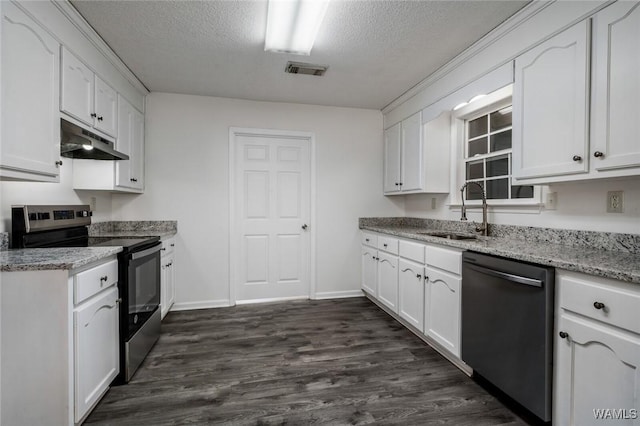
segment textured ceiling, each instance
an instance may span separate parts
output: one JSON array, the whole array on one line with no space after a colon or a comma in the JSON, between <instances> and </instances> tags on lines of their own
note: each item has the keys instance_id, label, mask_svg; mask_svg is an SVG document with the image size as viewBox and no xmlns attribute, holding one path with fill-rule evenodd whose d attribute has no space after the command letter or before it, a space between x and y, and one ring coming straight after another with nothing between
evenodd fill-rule
<instances>
[{"instance_id":1,"label":"textured ceiling","mask_svg":"<svg viewBox=\"0 0 640 426\"><path fill-rule=\"evenodd\" d=\"M128 66L151 91L169 92L245 99L381 109L443 65L524 6L528 1L427 1L331 0L310 56L264 52L267 1L166 1L74 0L71 2ZM316 63L330 66L324 77L286 74L283 70L288 60Z\"/></svg>"}]
</instances>

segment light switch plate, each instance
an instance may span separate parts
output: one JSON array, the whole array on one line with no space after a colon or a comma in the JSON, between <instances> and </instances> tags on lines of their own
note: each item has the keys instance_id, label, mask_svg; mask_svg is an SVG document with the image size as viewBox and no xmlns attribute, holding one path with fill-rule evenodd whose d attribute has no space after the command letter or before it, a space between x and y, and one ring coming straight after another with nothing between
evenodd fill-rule
<instances>
[{"instance_id":1,"label":"light switch plate","mask_svg":"<svg viewBox=\"0 0 640 426\"><path fill-rule=\"evenodd\" d=\"M607 213L623 213L623 209L624 205L623 200L623 191L607 191Z\"/></svg>"}]
</instances>

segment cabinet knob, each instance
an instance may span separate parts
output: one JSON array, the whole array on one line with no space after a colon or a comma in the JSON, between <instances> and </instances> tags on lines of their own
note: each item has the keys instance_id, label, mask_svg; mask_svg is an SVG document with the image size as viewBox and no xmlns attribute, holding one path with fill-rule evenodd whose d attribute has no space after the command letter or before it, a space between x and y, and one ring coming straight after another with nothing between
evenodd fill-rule
<instances>
[{"instance_id":1,"label":"cabinet knob","mask_svg":"<svg viewBox=\"0 0 640 426\"><path fill-rule=\"evenodd\" d=\"M564 332L565 331L561 331L560 330L559 335L562 339L565 339L569 337L568 333Z\"/></svg>"},{"instance_id":2,"label":"cabinet knob","mask_svg":"<svg viewBox=\"0 0 640 426\"><path fill-rule=\"evenodd\" d=\"M368 242L371 240L368 238L365 239L367 243Z\"/></svg>"},{"instance_id":3,"label":"cabinet knob","mask_svg":"<svg viewBox=\"0 0 640 426\"><path fill-rule=\"evenodd\" d=\"M384 243L383 245L386 249L388 246L388 244Z\"/></svg>"},{"instance_id":4,"label":"cabinet knob","mask_svg":"<svg viewBox=\"0 0 640 426\"><path fill-rule=\"evenodd\" d=\"M597 302L597 301L593 303L594 308L600 310L605 308L605 304L600 302Z\"/></svg>"},{"instance_id":5,"label":"cabinet knob","mask_svg":"<svg viewBox=\"0 0 640 426\"><path fill-rule=\"evenodd\" d=\"M132 182L136 182L139 181L135 178L130 178L130 181Z\"/></svg>"},{"instance_id":6,"label":"cabinet knob","mask_svg":"<svg viewBox=\"0 0 640 426\"><path fill-rule=\"evenodd\" d=\"M59 160L60 161L56 161L55 164L58 168L59 167L63 165L63 161Z\"/></svg>"},{"instance_id":7,"label":"cabinet knob","mask_svg":"<svg viewBox=\"0 0 640 426\"><path fill-rule=\"evenodd\" d=\"M97 117L97 114L96 113L92 113L89 115L93 118Z\"/></svg>"},{"instance_id":8,"label":"cabinet knob","mask_svg":"<svg viewBox=\"0 0 640 426\"><path fill-rule=\"evenodd\" d=\"M417 274L417 278L420 279L422 278L421 274Z\"/></svg>"},{"instance_id":9,"label":"cabinet knob","mask_svg":"<svg viewBox=\"0 0 640 426\"><path fill-rule=\"evenodd\" d=\"M171 247L175 247L175 243L171 243L170 245Z\"/></svg>"},{"instance_id":10,"label":"cabinet knob","mask_svg":"<svg viewBox=\"0 0 640 426\"><path fill-rule=\"evenodd\" d=\"M395 186L399 186L399 182L398 184L396 181Z\"/></svg>"},{"instance_id":11,"label":"cabinet knob","mask_svg":"<svg viewBox=\"0 0 640 426\"><path fill-rule=\"evenodd\" d=\"M595 151L594 153L594 157L598 158L603 157L604 157L604 153L600 151Z\"/></svg>"},{"instance_id":12,"label":"cabinet knob","mask_svg":"<svg viewBox=\"0 0 640 426\"><path fill-rule=\"evenodd\" d=\"M116 303L118 304L122 303L122 298L118 298L117 300L116 298Z\"/></svg>"},{"instance_id":13,"label":"cabinet knob","mask_svg":"<svg viewBox=\"0 0 640 426\"><path fill-rule=\"evenodd\" d=\"M99 116L98 118L97 116L98 121L103 121L103 116Z\"/></svg>"},{"instance_id":14,"label":"cabinet knob","mask_svg":"<svg viewBox=\"0 0 640 426\"><path fill-rule=\"evenodd\" d=\"M578 162L582 161L582 157L578 155L574 155L573 157L573 161Z\"/></svg>"},{"instance_id":15,"label":"cabinet knob","mask_svg":"<svg viewBox=\"0 0 640 426\"><path fill-rule=\"evenodd\" d=\"M425 275L424 278L426 283L427 282L429 281L429 277Z\"/></svg>"},{"instance_id":16,"label":"cabinet knob","mask_svg":"<svg viewBox=\"0 0 640 426\"><path fill-rule=\"evenodd\" d=\"M166 248L164 247L160 249L162 250L160 251L166 251Z\"/></svg>"}]
</instances>

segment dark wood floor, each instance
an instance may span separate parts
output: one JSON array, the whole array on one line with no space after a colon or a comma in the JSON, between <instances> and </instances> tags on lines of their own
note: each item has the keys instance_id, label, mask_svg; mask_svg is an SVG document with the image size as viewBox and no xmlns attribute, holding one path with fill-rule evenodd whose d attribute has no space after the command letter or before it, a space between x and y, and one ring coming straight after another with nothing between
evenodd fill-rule
<instances>
[{"instance_id":1,"label":"dark wood floor","mask_svg":"<svg viewBox=\"0 0 640 426\"><path fill-rule=\"evenodd\" d=\"M413 425L441 424L456 425L507 425L524 424L517 416L427 345L365 298L325 301L301 301L171 313L164 319L162 336L130 383L110 390L87 420L87 424L140 425L189 424L278 425L331 425L390 424Z\"/></svg>"}]
</instances>

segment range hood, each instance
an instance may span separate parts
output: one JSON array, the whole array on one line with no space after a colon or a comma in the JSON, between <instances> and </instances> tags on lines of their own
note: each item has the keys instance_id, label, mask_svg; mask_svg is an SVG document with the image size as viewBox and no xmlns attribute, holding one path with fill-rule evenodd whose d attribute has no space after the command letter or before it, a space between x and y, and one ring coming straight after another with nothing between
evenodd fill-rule
<instances>
[{"instance_id":1,"label":"range hood","mask_svg":"<svg viewBox=\"0 0 640 426\"><path fill-rule=\"evenodd\" d=\"M63 119L61 119L61 156L79 159L110 160L128 160L129 156L115 150L113 142L107 140L77 125Z\"/></svg>"}]
</instances>

